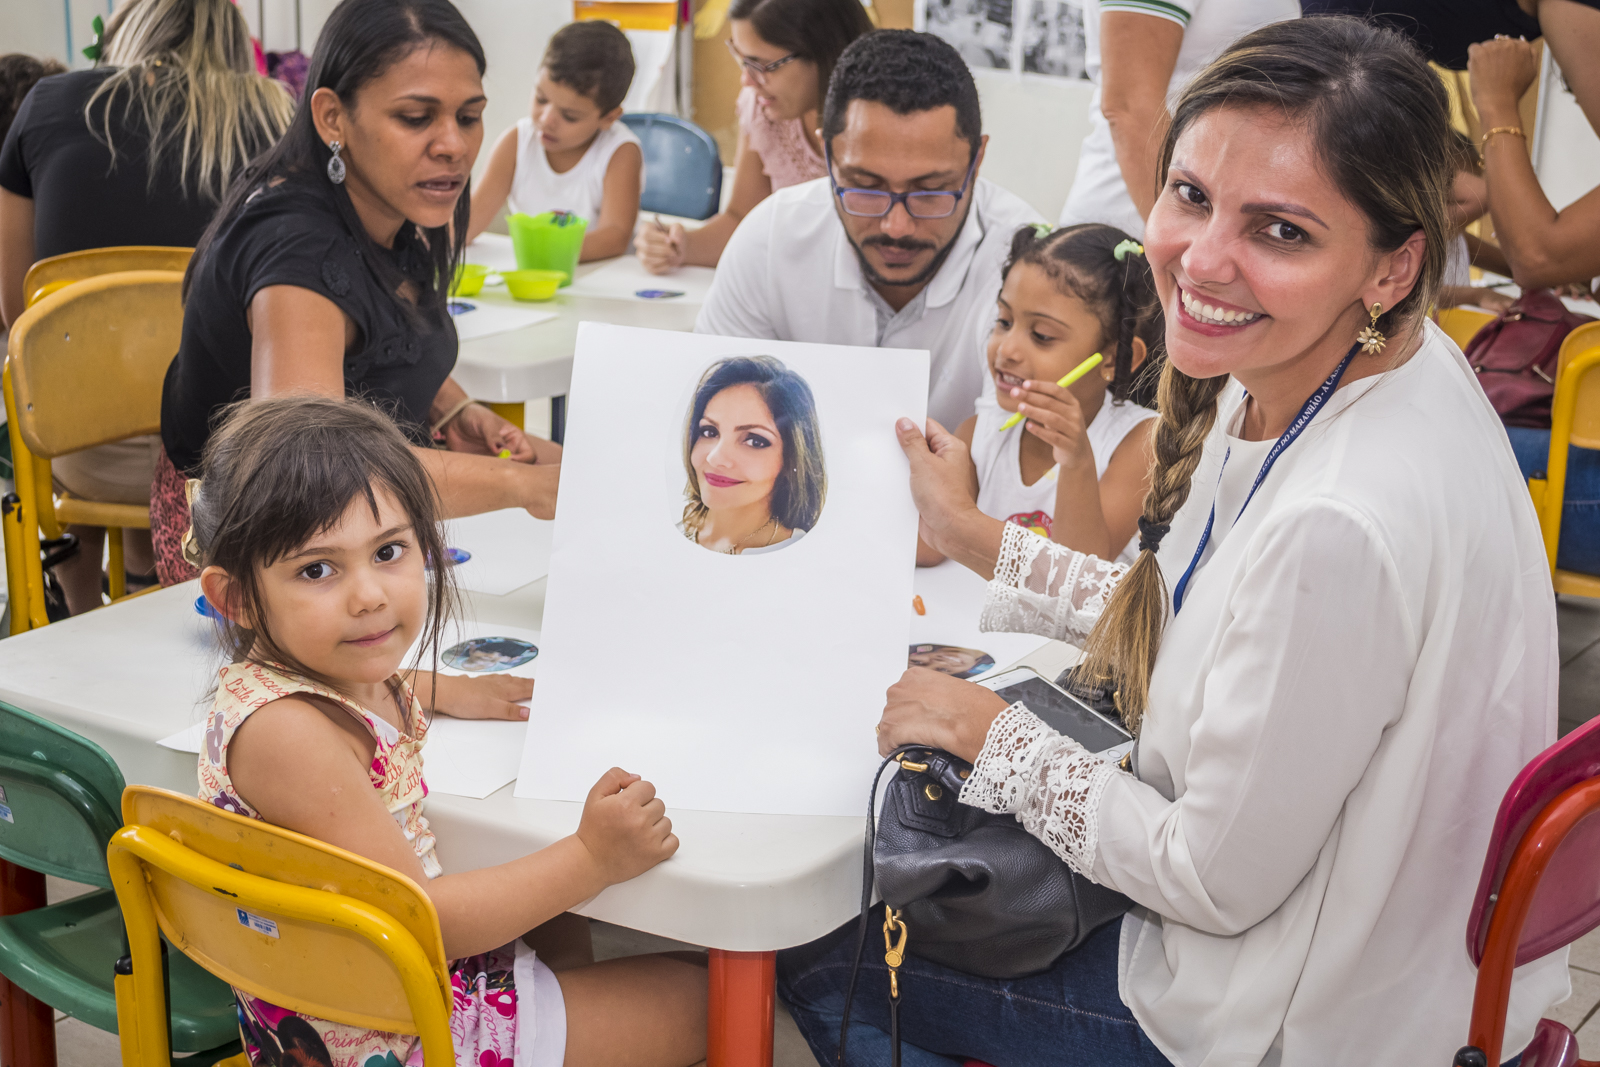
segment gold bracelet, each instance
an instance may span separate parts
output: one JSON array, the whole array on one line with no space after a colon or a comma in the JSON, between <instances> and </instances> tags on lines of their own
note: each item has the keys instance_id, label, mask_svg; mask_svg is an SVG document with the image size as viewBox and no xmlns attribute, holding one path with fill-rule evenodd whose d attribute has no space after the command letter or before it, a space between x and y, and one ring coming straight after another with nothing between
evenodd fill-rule
<instances>
[{"instance_id":1,"label":"gold bracelet","mask_svg":"<svg viewBox=\"0 0 1600 1067\"><path fill-rule=\"evenodd\" d=\"M1490 138L1495 135L1504 133L1517 135L1526 139L1526 135L1521 127L1515 126L1499 126L1487 130L1482 136L1480 140L1480 149L1486 146Z\"/></svg>"},{"instance_id":2,"label":"gold bracelet","mask_svg":"<svg viewBox=\"0 0 1600 1067\"><path fill-rule=\"evenodd\" d=\"M432 425L432 432L436 434L440 432L467 407L476 402L474 399L468 398L460 401L444 416Z\"/></svg>"}]
</instances>

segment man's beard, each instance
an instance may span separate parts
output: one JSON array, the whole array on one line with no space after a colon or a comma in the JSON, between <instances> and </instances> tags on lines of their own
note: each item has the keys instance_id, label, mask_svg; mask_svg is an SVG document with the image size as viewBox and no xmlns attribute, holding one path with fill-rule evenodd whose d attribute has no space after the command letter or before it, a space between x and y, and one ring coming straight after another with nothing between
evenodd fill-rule
<instances>
[{"instance_id":1,"label":"man's beard","mask_svg":"<svg viewBox=\"0 0 1600 1067\"><path fill-rule=\"evenodd\" d=\"M846 236L857 256L863 274L870 283L876 286L906 287L923 285L936 274L950 253L964 228L967 213L963 213L961 224L948 242L937 250L928 265L911 278L902 280L886 278L871 265L864 252L864 247L873 246L913 251L936 248L932 242L907 238L892 238L879 233L857 243L846 227Z\"/></svg>"}]
</instances>

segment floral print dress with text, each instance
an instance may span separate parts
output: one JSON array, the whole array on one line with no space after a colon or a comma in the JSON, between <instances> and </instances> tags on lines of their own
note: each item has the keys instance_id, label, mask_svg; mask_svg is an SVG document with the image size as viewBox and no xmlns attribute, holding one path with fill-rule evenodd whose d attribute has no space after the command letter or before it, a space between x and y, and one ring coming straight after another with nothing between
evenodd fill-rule
<instances>
[{"instance_id":1,"label":"floral print dress with text","mask_svg":"<svg viewBox=\"0 0 1600 1067\"><path fill-rule=\"evenodd\" d=\"M428 725L416 698L403 680L395 679L409 706L411 737L343 695L292 674L284 668L245 661L223 667L199 760L200 798L222 809L252 818L262 818L235 791L227 772L227 749L235 732L249 715L272 700L299 693L341 708L361 722L376 743L369 779L410 842L430 879L443 873L434 851L435 839L422 812L426 791L421 753ZM253 1067L422 1067L421 1041L415 1036L365 1029L292 1012L235 989L242 1039ZM453 996L452 1029L457 1067L513 1067L519 1027L532 1029L531 1003L519 1009L519 983L528 1002L533 1000L534 953L519 941L451 964ZM531 1044L532 1033L522 1033L522 1040Z\"/></svg>"}]
</instances>

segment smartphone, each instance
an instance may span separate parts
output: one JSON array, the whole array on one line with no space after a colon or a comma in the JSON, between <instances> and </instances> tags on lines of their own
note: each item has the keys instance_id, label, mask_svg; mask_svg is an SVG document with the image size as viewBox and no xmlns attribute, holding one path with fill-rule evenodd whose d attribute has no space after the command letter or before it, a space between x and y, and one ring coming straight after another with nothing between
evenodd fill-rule
<instances>
[{"instance_id":1,"label":"smartphone","mask_svg":"<svg viewBox=\"0 0 1600 1067\"><path fill-rule=\"evenodd\" d=\"M1133 745L1134 738L1121 724L1101 714L1029 667L1018 667L993 676L974 680L977 684L991 689L1011 703L1020 701L1051 728L1076 740L1090 751L1113 760L1120 759Z\"/></svg>"}]
</instances>

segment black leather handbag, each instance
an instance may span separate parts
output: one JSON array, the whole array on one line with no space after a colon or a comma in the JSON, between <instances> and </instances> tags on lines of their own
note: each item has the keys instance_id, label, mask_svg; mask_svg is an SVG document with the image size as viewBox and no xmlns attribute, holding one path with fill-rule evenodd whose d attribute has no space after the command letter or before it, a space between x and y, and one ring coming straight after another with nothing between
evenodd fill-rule
<instances>
[{"instance_id":1,"label":"black leather handbag","mask_svg":"<svg viewBox=\"0 0 1600 1067\"><path fill-rule=\"evenodd\" d=\"M995 979L1016 978L1045 971L1099 927L1123 915L1132 901L1079 875L1010 815L994 815L956 801L972 766L945 752L923 746L902 746L880 764L868 801L861 910L854 967L847 992L838 1056L843 1064L852 1001L867 936L874 884L885 902L885 956L890 978L889 1005L894 1066L901 1059L898 1013L902 992L897 971L907 952L968 974ZM897 765L875 822L872 809L882 775L892 762Z\"/></svg>"}]
</instances>

